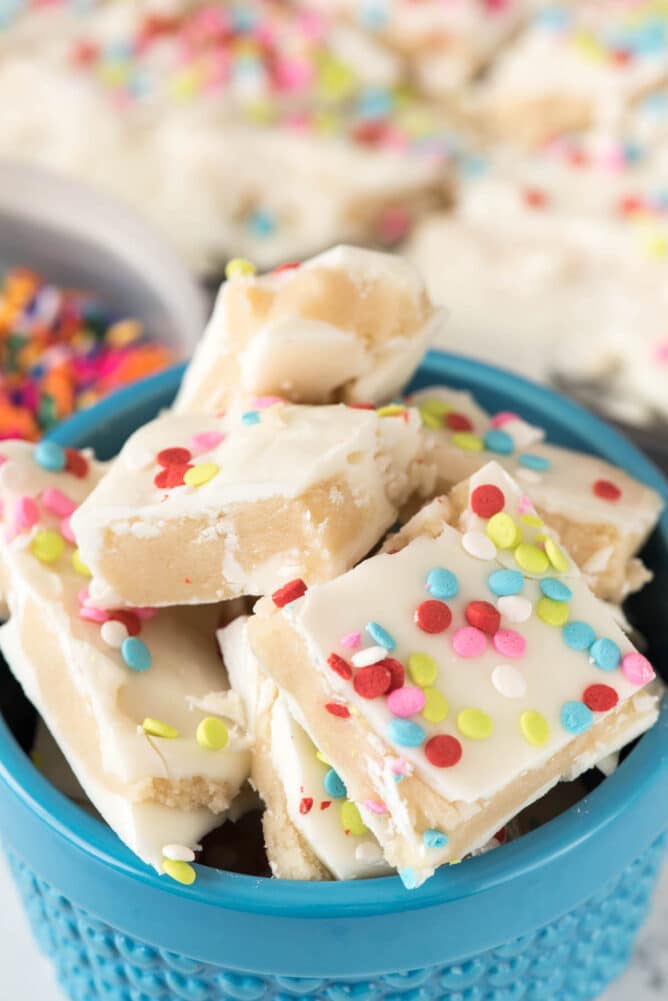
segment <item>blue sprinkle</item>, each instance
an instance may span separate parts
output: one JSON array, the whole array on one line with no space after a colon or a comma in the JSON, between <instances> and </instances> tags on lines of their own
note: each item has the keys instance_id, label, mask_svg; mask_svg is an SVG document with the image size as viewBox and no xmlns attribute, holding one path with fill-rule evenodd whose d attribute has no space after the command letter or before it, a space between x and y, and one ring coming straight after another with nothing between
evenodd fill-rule
<instances>
[{"instance_id":1,"label":"blue sprinkle","mask_svg":"<svg viewBox=\"0 0 668 1001\"><path fill-rule=\"evenodd\" d=\"M519 457L519 465L532 470L540 472L548 470L550 468L551 464L550 460L542 456L537 455L533 453L522 453Z\"/></svg>"},{"instance_id":2,"label":"blue sprinkle","mask_svg":"<svg viewBox=\"0 0 668 1001\"><path fill-rule=\"evenodd\" d=\"M572 14L564 8L560 6L550 6L537 13L535 19L536 23L549 30L559 31L566 30L572 20Z\"/></svg>"},{"instance_id":3,"label":"blue sprinkle","mask_svg":"<svg viewBox=\"0 0 668 1001\"><path fill-rule=\"evenodd\" d=\"M346 786L340 777L333 769L329 769L325 775L323 781L324 787L329 796L335 799L345 798L347 794Z\"/></svg>"},{"instance_id":4,"label":"blue sprinkle","mask_svg":"<svg viewBox=\"0 0 668 1001\"><path fill-rule=\"evenodd\" d=\"M425 738L425 731L421 725L408 719L396 718L390 722L388 729L388 735L390 740L396 745L403 747L417 747L421 745Z\"/></svg>"},{"instance_id":5,"label":"blue sprinkle","mask_svg":"<svg viewBox=\"0 0 668 1001\"><path fill-rule=\"evenodd\" d=\"M652 114L661 115L668 113L668 92L659 91L648 95L640 101L640 107L643 111L647 111Z\"/></svg>"},{"instance_id":6,"label":"blue sprinkle","mask_svg":"<svg viewBox=\"0 0 668 1001\"><path fill-rule=\"evenodd\" d=\"M266 237L271 235L277 228L275 219L270 213L261 210L257 210L248 217L247 224L249 229L256 235L260 237Z\"/></svg>"},{"instance_id":7,"label":"blue sprinkle","mask_svg":"<svg viewBox=\"0 0 668 1001\"><path fill-rule=\"evenodd\" d=\"M396 643L393 637L378 623L374 621L369 621L366 626L366 630L375 643L380 646L389 651L396 649Z\"/></svg>"},{"instance_id":8,"label":"blue sprinkle","mask_svg":"<svg viewBox=\"0 0 668 1001\"><path fill-rule=\"evenodd\" d=\"M506 432L500 429L491 429L486 431L483 438L483 442L486 449L497 454L508 455L512 454L514 450L514 442L511 436Z\"/></svg>"},{"instance_id":9,"label":"blue sprinkle","mask_svg":"<svg viewBox=\"0 0 668 1001\"><path fill-rule=\"evenodd\" d=\"M62 447L54 442L48 441L41 441L35 448L33 452L33 458L37 465L46 470L52 472L60 472L66 467L66 456Z\"/></svg>"},{"instance_id":10,"label":"blue sprinkle","mask_svg":"<svg viewBox=\"0 0 668 1001\"><path fill-rule=\"evenodd\" d=\"M507 569L495 571L488 576L488 585L493 594L497 596L505 596L518 594L523 590L524 582L524 576L518 571Z\"/></svg>"},{"instance_id":11,"label":"blue sprinkle","mask_svg":"<svg viewBox=\"0 0 668 1001\"><path fill-rule=\"evenodd\" d=\"M623 144L623 153L625 162L632 165L640 162L643 158L644 153L643 149L639 144L629 141L628 141Z\"/></svg>"},{"instance_id":12,"label":"blue sprinkle","mask_svg":"<svg viewBox=\"0 0 668 1001\"><path fill-rule=\"evenodd\" d=\"M137 672L143 672L149 669L152 663L152 659L150 651L144 642L136 637L129 636L125 639L121 646L121 654L127 666Z\"/></svg>"},{"instance_id":13,"label":"blue sprinkle","mask_svg":"<svg viewBox=\"0 0 668 1001\"><path fill-rule=\"evenodd\" d=\"M411 890L416 889L419 884L419 880L416 871L410 867L405 867L398 870L398 873L405 888Z\"/></svg>"},{"instance_id":14,"label":"blue sprinkle","mask_svg":"<svg viewBox=\"0 0 668 1001\"><path fill-rule=\"evenodd\" d=\"M427 580L427 589L434 598L445 600L455 597L459 591L459 584L456 575L447 569L439 568L435 568L428 573Z\"/></svg>"},{"instance_id":15,"label":"blue sprinkle","mask_svg":"<svg viewBox=\"0 0 668 1001\"><path fill-rule=\"evenodd\" d=\"M424 831L423 836L423 842L427 848L440 848L445 847L448 843L448 836L439 830L435 829L429 829Z\"/></svg>"},{"instance_id":16,"label":"blue sprinkle","mask_svg":"<svg viewBox=\"0 0 668 1001\"><path fill-rule=\"evenodd\" d=\"M261 419L260 413L257 411L248 411L243 413L241 417L241 422L246 425L256 425L260 423Z\"/></svg>"},{"instance_id":17,"label":"blue sprinkle","mask_svg":"<svg viewBox=\"0 0 668 1001\"><path fill-rule=\"evenodd\" d=\"M572 590L560 580L552 577L545 577L540 582L540 587L543 594L548 598L558 602L568 602L572 596Z\"/></svg>"},{"instance_id":18,"label":"blue sprinkle","mask_svg":"<svg viewBox=\"0 0 668 1001\"><path fill-rule=\"evenodd\" d=\"M459 161L459 169L461 174L468 179L473 179L484 176L489 171L489 161L485 157L476 155L467 154L462 156Z\"/></svg>"},{"instance_id":19,"label":"blue sprinkle","mask_svg":"<svg viewBox=\"0 0 668 1001\"><path fill-rule=\"evenodd\" d=\"M595 640L595 633L593 629L588 623L581 621L573 621L568 623L563 627L562 634L567 646L574 650L582 651L589 650Z\"/></svg>"},{"instance_id":20,"label":"blue sprinkle","mask_svg":"<svg viewBox=\"0 0 668 1001\"><path fill-rule=\"evenodd\" d=\"M363 120L375 120L387 117L391 114L393 106L393 98L389 91L378 89L369 89L360 96L357 110L359 117Z\"/></svg>"},{"instance_id":21,"label":"blue sprinkle","mask_svg":"<svg viewBox=\"0 0 668 1001\"><path fill-rule=\"evenodd\" d=\"M370 30L380 30L387 24L389 12L385 3L369 0L362 5L359 14L360 23L366 28Z\"/></svg>"},{"instance_id":22,"label":"blue sprinkle","mask_svg":"<svg viewBox=\"0 0 668 1001\"><path fill-rule=\"evenodd\" d=\"M621 652L617 644L613 641L604 637L596 640L590 648L590 658L596 666L605 671L611 671L617 668L621 658Z\"/></svg>"},{"instance_id":23,"label":"blue sprinkle","mask_svg":"<svg viewBox=\"0 0 668 1001\"><path fill-rule=\"evenodd\" d=\"M564 704L560 715L561 723L565 730L571 734L576 736L585 732L592 726L593 720L593 715L590 709L583 703L579 701L571 701Z\"/></svg>"}]
</instances>

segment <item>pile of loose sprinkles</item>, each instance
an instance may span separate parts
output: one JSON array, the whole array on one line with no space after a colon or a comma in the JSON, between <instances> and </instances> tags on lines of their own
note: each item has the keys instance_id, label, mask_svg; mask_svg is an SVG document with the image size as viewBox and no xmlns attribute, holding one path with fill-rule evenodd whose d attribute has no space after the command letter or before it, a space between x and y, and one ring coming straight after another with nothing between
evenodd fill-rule
<instances>
[{"instance_id":1,"label":"pile of loose sprinkles","mask_svg":"<svg viewBox=\"0 0 668 1001\"><path fill-rule=\"evenodd\" d=\"M163 369L173 361L172 353L166 346L148 338L141 321L111 310L94 292L58 286L28 268L15 266L0 277L0 438L37 440L59 422L118 388Z\"/></svg>"}]
</instances>

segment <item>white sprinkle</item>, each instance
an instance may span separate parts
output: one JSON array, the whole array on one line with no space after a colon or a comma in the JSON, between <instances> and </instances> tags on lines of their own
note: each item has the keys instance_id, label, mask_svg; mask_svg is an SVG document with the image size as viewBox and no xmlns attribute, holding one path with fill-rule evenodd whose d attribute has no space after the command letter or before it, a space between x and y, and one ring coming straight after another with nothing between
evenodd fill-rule
<instances>
[{"instance_id":1,"label":"white sprinkle","mask_svg":"<svg viewBox=\"0 0 668 1001\"><path fill-rule=\"evenodd\" d=\"M501 664L496 667L492 673L492 682L497 691L506 698L520 698L526 694L526 683L524 678L519 670L511 665L507 664Z\"/></svg>"},{"instance_id":2,"label":"white sprinkle","mask_svg":"<svg viewBox=\"0 0 668 1001\"><path fill-rule=\"evenodd\" d=\"M619 763L619 752L613 752L598 761L596 766L607 778L616 771Z\"/></svg>"},{"instance_id":3,"label":"white sprinkle","mask_svg":"<svg viewBox=\"0 0 668 1001\"><path fill-rule=\"evenodd\" d=\"M162 853L163 857L172 861L178 861L190 863L195 860L195 853L192 849L182 845L174 844L170 844L162 847Z\"/></svg>"},{"instance_id":4,"label":"white sprinkle","mask_svg":"<svg viewBox=\"0 0 668 1001\"><path fill-rule=\"evenodd\" d=\"M114 620L108 620L102 623L100 630L100 637L108 646L119 649L129 634L126 627L122 622Z\"/></svg>"},{"instance_id":5,"label":"white sprinkle","mask_svg":"<svg viewBox=\"0 0 668 1001\"><path fill-rule=\"evenodd\" d=\"M509 621L513 623L521 623L527 621L531 616L533 609L532 604L530 600L520 595L507 595L499 598L497 602L497 607L500 613Z\"/></svg>"},{"instance_id":6,"label":"white sprinkle","mask_svg":"<svg viewBox=\"0 0 668 1001\"><path fill-rule=\"evenodd\" d=\"M543 478L537 471L522 467L515 470L515 477L527 483L535 484L541 482Z\"/></svg>"},{"instance_id":7,"label":"white sprinkle","mask_svg":"<svg viewBox=\"0 0 668 1001\"><path fill-rule=\"evenodd\" d=\"M475 558L483 560L490 560L495 558L497 552L496 547L490 538L480 531L472 530L465 533L462 538L462 544L465 551Z\"/></svg>"},{"instance_id":8,"label":"white sprinkle","mask_svg":"<svg viewBox=\"0 0 668 1001\"><path fill-rule=\"evenodd\" d=\"M359 667L369 666L379 662L387 657L387 650L379 645L374 645L360 650L354 654L351 659L354 666Z\"/></svg>"},{"instance_id":9,"label":"white sprinkle","mask_svg":"<svg viewBox=\"0 0 668 1001\"><path fill-rule=\"evenodd\" d=\"M370 841L366 841L357 845L355 851L355 857L358 862L372 863L380 861L382 855L380 847L377 843Z\"/></svg>"}]
</instances>

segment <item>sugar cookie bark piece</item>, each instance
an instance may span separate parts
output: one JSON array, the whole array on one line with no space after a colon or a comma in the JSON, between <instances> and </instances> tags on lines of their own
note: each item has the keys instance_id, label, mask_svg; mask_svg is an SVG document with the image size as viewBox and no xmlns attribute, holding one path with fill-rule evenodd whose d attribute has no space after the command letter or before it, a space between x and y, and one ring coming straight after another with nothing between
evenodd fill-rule
<instances>
[{"instance_id":1,"label":"sugar cookie bark piece","mask_svg":"<svg viewBox=\"0 0 668 1001\"><path fill-rule=\"evenodd\" d=\"M431 305L419 276L411 265L394 256L360 248L339 246L294 268L262 276L246 275L231 278L221 288L213 315L186 373L174 406L176 411L214 413L244 394L251 397L277 394L298 403L362 402L386 402L409 380L442 320L442 313Z\"/></svg>"},{"instance_id":2,"label":"sugar cookie bark piece","mask_svg":"<svg viewBox=\"0 0 668 1001\"><path fill-rule=\"evenodd\" d=\"M69 518L104 473L104 467L88 456L47 443L4 442L1 449L0 494L3 510L3 532L0 543L0 580L11 618L0 630L0 646L11 668L62 749L87 796L117 834L141 859L161 868L163 846L175 843L190 846L217 825L246 777L250 760L239 699L230 692L213 636L219 616L217 608L154 610L147 607L100 612L88 604L89 573L76 548ZM214 752L206 738L210 729L223 736Z\"/></svg>"},{"instance_id":3,"label":"sugar cookie bark piece","mask_svg":"<svg viewBox=\"0 0 668 1001\"><path fill-rule=\"evenodd\" d=\"M419 415L401 405L379 413L344 406L302 407L278 403L263 409L212 417L167 415L143 427L130 438L105 478L72 518L82 555L95 577L90 589L98 606L208 603L233 596L266 594L299 577L308 582L333 577L364 557L392 523L401 504L418 487L434 486L431 467L423 461Z\"/></svg>"},{"instance_id":4,"label":"sugar cookie bark piece","mask_svg":"<svg viewBox=\"0 0 668 1001\"><path fill-rule=\"evenodd\" d=\"M456 93L491 60L499 48L518 27L527 11L528 5L524 0L497 3L486 0L432 0L416 3L411 0L364 0L360 3L356 0L317 0L315 5L329 13L333 9L349 19L356 26L372 33L400 54L406 61L412 77L426 94L435 98L449 97Z\"/></svg>"},{"instance_id":5,"label":"sugar cookie bark piece","mask_svg":"<svg viewBox=\"0 0 668 1001\"><path fill-rule=\"evenodd\" d=\"M555 574L540 579L512 572L488 549L475 548L467 534L446 525L438 538L418 537L397 553L376 555L335 580L311 587L301 599L283 609L273 608L269 598L260 603L249 625L250 643L261 664L296 708L305 729L340 776L363 818L408 886L418 885L442 863L456 860L488 842L505 822L563 778L574 777L651 725L657 716L657 699L642 690L655 674L581 578Z\"/></svg>"},{"instance_id":6,"label":"sugar cookie bark piece","mask_svg":"<svg viewBox=\"0 0 668 1001\"><path fill-rule=\"evenodd\" d=\"M636 3L613 0L584 0L578 3L551 4L537 12L531 22L513 43L500 55L488 77L481 86L481 104L488 122L503 136L530 142L545 140L560 132L618 121L630 105L665 82L668 77L668 45L665 28L665 8L652 0Z\"/></svg>"},{"instance_id":7,"label":"sugar cookie bark piece","mask_svg":"<svg viewBox=\"0 0 668 1001\"><path fill-rule=\"evenodd\" d=\"M361 825L353 830L345 826L348 812L355 816L355 807L347 798L344 784L327 764L295 717L292 707L268 677L262 676L248 640L246 619L241 618L218 632L218 638L233 689L242 697L247 717L253 721L254 744L251 777L265 804L263 823L266 847L273 874L279 878L308 880L364 878L389 872L378 843L368 831L361 832Z\"/></svg>"},{"instance_id":8,"label":"sugar cookie bark piece","mask_svg":"<svg viewBox=\"0 0 668 1001\"><path fill-rule=\"evenodd\" d=\"M421 410L426 434L432 445L431 457L439 469L437 491L446 492L459 482L471 476L492 458L526 488L540 514L573 557L597 595L608 600L619 602L628 593L638 589L648 578L648 573L636 556L655 525L663 506L657 493L598 457L545 443L542 430L509 413L488 416L469 395L438 386L418 391L410 400ZM457 508L457 490L451 498Z\"/></svg>"}]
</instances>

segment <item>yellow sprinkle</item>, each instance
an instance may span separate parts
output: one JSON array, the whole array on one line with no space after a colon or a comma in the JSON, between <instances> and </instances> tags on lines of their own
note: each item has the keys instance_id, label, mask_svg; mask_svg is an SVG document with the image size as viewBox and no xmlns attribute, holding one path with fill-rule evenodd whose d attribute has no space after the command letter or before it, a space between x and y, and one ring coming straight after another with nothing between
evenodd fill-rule
<instances>
[{"instance_id":1,"label":"yellow sprinkle","mask_svg":"<svg viewBox=\"0 0 668 1001\"><path fill-rule=\"evenodd\" d=\"M562 626L569 620L569 610L567 602L560 601L556 601L547 597L542 597L537 604L536 608L536 612L539 618L547 624L554 626Z\"/></svg>"},{"instance_id":2,"label":"yellow sprinkle","mask_svg":"<svg viewBox=\"0 0 668 1001\"><path fill-rule=\"evenodd\" d=\"M92 577L92 574L88 567L84 564L80 557L79 549L78 548L73 551L71 558L71 563L74 570L82 576L88 578Z\"/></svg>"},{"instance_id":3,"label":"yellow sprinkle","mask_svg":"<svg viewBox=\"0 0 668 1001\"><path fill-rule=\"evenodd\" d=\"M431 430L438 430L443 428L443 422L439 418L427 413L420 407L419 410L420 415L423 426Z\"/></svg>"},{"instance_id":4,"label":"yellow sprinkle","mask_svg":"<svg viewBox=\"0 0 668 1001\"><path fill-rule=\"evenodd\" d=\"M649 255L653 257L664 257L668 255L668 237L661 235L655 235L648 238L645 245L646 250Z\"/></svg>"},{"instance_id":5,"label":"yellow sprinkle","mask_svg":"<svg viewBox=\"0 0 668 1001\"><path fill-rule=\"evenodd\" d=\"M357 78L347 65L335 59L329 58L322 62L319 75L318 88L321 95L327 99L343 99L352 94L357 85Z\"/></svg>"},{"instance_id":6,"label":"yellow sprinkle","mask_svg":"<svg viewBox=\"0 0 668 1001\"><path fill-rule=\"evenodd\" d=\"M179 861L163 858L162 863L164 872L176 881L184 885L192 885L196 879L196 870L188 863L183 861Z\"/></svg>"},{"instance_id":7,"label":"yellow sprinkle","mask_svg":"<svg viewBox=\"0 0 668 1001\"><path fill-rule=\"evenodd\" d=\"M186 472L184 476L184 482L188 485L194 487L198 487L203 485L213 479L220 471L220 467L214 463L202 463L193 467Z\"/></svg>"},{"instance_id":8,"label":"yellow sprinkle","mask_svg":"<svg viewBox=\"0 0 668 1001\"><path fill-rule=\"evenodd\" d=\"M566 572L569 568L569 562L565 555L558 545L552 539L548 538L545 542L545 552L552 566L559 572Z\"/></svg>"},{"instance_id":9,"label":"yellow sprinkle","mask_svg":"<svg viewBox=\"0 0 668 1001\"><path fill-rule=\"evenodd\" d=\"M427 654L423 653L415 653L409 656L408 665L408 669L412 679L416 684L422 687L431 685L435 682L437 675L437 665L433 658Z\"/></svg>"},{"instance_id":10,"label":"yellow sprinkle","mask_svg":"<svg viewBox=\"0 0 668 1001\"><path fill-rule=\"evenodd\" d=\"M320 750L316 750L315 755L318 760L329 768L332 764L330 762Z\"/></svg>"},{"instance_id":11,"label":"yellow sprinkle","mask_svg":"<svg viewBox=\"0 0 668 1001\"><path fill-rule=\"evenodd\" d=\"M521 531L511 516L503 512L498 512L491 517L488 522L486 528L486 533L499 549L507 549L514 548L521 542Z\"/></svg>"},{"instance_id":12,"label":"yellow sprinkle","mask_svg":"<svg viewBox=\"0 0 668 1001\"><path fill-rule=\"evenodd\" d=\"M483 450L483 440L478 436L469 432L457 432L452 435L451 441L455 446L467 451L471 451L475 452Z\"/></svg>"},{"instance_id":13,"label":"yellow sprinkle","mask_svg":"<svg viewBox=\"0 0 668 1001\"><path fill-rule=\"evenodd\" d=\"M122 347L127 345L138 339L142 335L143 329L141 323L136 320L127 319L113 324L107 331L104 339L114 347Z\"/></svg>"},{"instance_id":14,"label":"yellow sprinkle","mask_svg":"<svg viewBox=\"0 0 668 1001\"><path fill-rule=\"evenodd\" d=\"M425 706L422 712L423 718L428 722L435 724L442 722L447 716L449 712L449 706L445 697L438 689L431 687L424 688L425 700Z\"/></svg>"},{"instance_id":15,"label":"yellow sprinkle","mask_svg":"<svg viewBox=\"0 0 668 1001\"><path fill-rule=\"evenodd\" d=\"M34 537L31 543L31 552L40 561L46 563L53 563L59 559L65 549L65 542L62 536L54 530L46 529L37 532Z\"/></svg>"},{"instance_id":16,"label":"yellow sprinkle","mask_svg":"<svg viewBox=\"0 0 668 1001\"><path fill-rule=\"evenodd\" d=\"M207 717L199 723L196 733L197 744L205 750L214 751L218 751L224 748L228 742L229 736L227 727L223 721L214 717Z\"/></svg>"},{"instance_id":17,"label":"yellow sprinkle","mask_svg":"<svg viewBox=\"0 0 668 1001\"><path fill-rule=\"evenodd\" d=\"M519 520L525 524L533 527L540 528L544 527L544 523L537 515L527 514L523 514L519 516Z\"/></svg>"},{"instance_id":18,"label":"yellow sprinkle","mask_svg":"<svg viewBox=\"0 0 668 1001\"><path fill-rule=\"evenodd\" d=\"M534 746L540 747L546 744L549 739L550 735L549 725L545 719L539 712L532 711L525 711L520 717L520 727L523 735L528 742Z\"/></svg>"},{"instance_id":19,"label":"yellow sprinkle","mask_svg":"<svg viewBox=\"0 0 668 1001\"><path fill-rule=\"evenodd\" d=\"M459 865L462 861L461 858L451 860L448 864L451 866Z\"/></svg>"},{"instance_id":20,"label":"yellow sprinkle","mask_svg":"<svg viewBox=\"0 0 668 1001\"><path fill-rule=\"evenodd\" d=\"M340 806L340 821L344 831L348 832L354 836L363 836L368 830L361 817L358 808L352 801L347 800Z\"/></svg>"},{"instance_id":21,"label":"yellow sprinkle","mask_svg":"<svg viewBox=\"0 0 668 1001\"><path fill-rule=\"evenodd\" d=\"M438 426L442 427L445 416L452 410L452 406L437 398L432 398L421 401L418 408L422 417L428 416L438 421Z\"/></svg>"},{"instance_id":22,"label":"yellow sprinkle","mask_svg":"<svg viewBox=\"0 0 668 1001\"><path fill-rule=\"evenodd\" d=\"M406 407L400 404L390 404L377 409L376 413L380 417L400 416L406 412Z\"/></svg>"},{"instance_id":23,"label":"yellow sprinkle","mask_svg":"<svg viewBox=\"0 0 668 1001\"><path fill-rule=\"evenodd\" d=\"M165 739L174 739L178 738L179 734L178 730L163 721L152 718L145 718L142 724L142 728L147 735Z\"/></svg>"},{"instance_id":24,"label":"yellow sprinkle","mask_svg":"<svg viewBox=\"0 0 668 1001\"><path fill-rule=\"evenodd\" d=\"M481 710L471 708L461 710L457 717L457 725L460 732L465 736L471 739L478 740L486 739L491 735L493 728L492 720L486 713Z\"/></svg>"},{"instance_id":25,"label":"yellow sprinkle","mask_svg":"<svg viewBox=\"0 0 668 1001\"><path fill-rule=\"evenodd\" d=\"M242 258L233 258L227 264L225 270L226 279L230 279L242 276L252 275L256 273L256 267L249 261Z\"/></svg>"},{"instance_id":26,"label":"yellow sprinkle","mask_svg":"<svg viewBox=\"0 0 668 1001\"><path fill-rule=\"evenodd\" d=\"M545 552L534 545L522 543L515 549L514 556L519 567L528 573L534 573L538 574L543 573L548 569L549 561Z\"/></svg>"}]
</instances>

